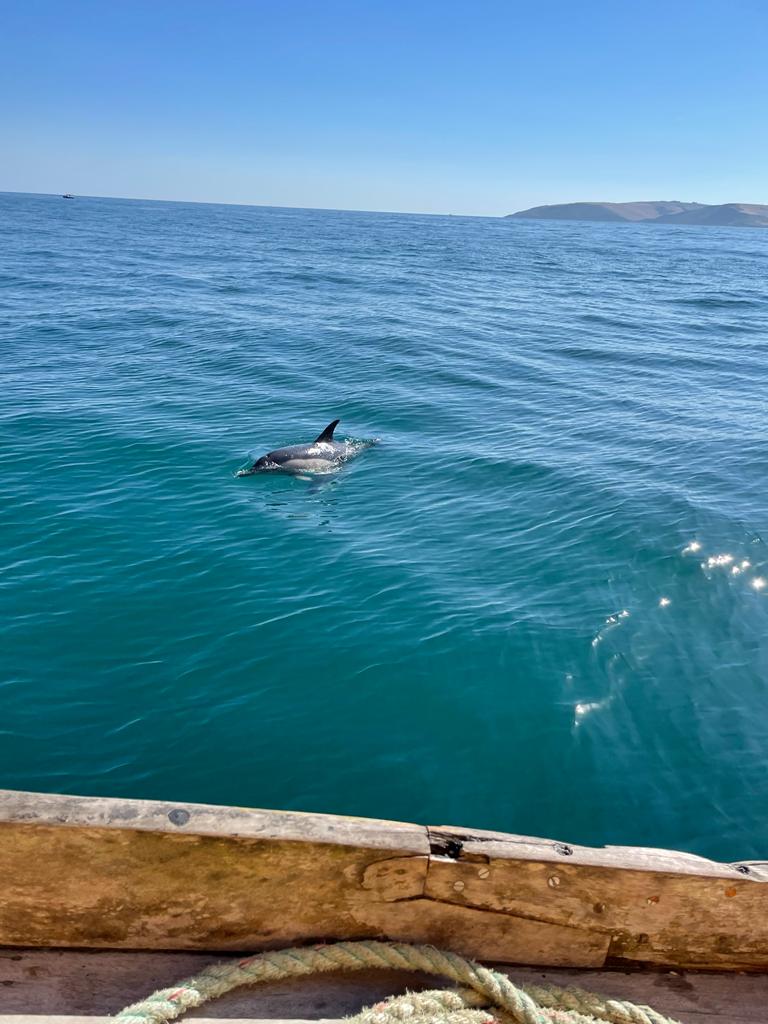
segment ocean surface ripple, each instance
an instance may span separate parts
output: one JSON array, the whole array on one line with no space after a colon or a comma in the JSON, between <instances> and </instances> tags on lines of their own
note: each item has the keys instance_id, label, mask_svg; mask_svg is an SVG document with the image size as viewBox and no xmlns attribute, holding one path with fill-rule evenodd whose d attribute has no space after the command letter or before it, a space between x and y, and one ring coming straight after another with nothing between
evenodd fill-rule
<instances>
[{"instance_id":1,"label":"ocean surface ripple","mask_svg":"<svg viewBox=\"0 0 768 1024\"><path fill-rule=\"evenodd\" d=\"M763 812L768 774L768 423L768 233L746 230L499 220L0 195L1 505L0 785L12 788L230 803L468 825L583 842L671 846L725 859L768 855L768 820ZM382 439L331 479L309 482L280 475L233 478L250 454L309 440L340 416L339 438Z\"/></svg>"}]
</instances>

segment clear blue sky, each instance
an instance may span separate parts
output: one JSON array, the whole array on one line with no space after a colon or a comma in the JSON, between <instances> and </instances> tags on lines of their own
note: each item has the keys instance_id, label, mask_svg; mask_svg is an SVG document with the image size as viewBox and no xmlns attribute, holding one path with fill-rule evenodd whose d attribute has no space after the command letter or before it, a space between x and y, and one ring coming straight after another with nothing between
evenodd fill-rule
<instances>
[{"instance_id":1,"label":"clear blue sky","mask_svg":"<svg viewBox=\"0 0 768 1024\"><path fill-rule=\"evenodd\" d=\"M499 214L539 203L594 199L665 199L768 202L768 2L764 0L539 0L535 2L423 0L5 0L0 21L0 190L48 192L378 210Z\"/></svg>"}]
</instances>

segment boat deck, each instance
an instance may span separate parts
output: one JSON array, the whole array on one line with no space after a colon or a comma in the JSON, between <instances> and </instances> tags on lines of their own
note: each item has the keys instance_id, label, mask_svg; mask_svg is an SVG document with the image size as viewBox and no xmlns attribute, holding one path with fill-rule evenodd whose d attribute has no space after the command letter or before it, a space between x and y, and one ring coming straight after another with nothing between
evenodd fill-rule
<instances>
[{"instance_id":1,"label":"boat deck","mask_svg":"<svg viewBox=\"0 0 768 1024\"><path fill-rule=\"evenodd\" d=\"M125 1006L147 994L193 974L221 956L216 954L90 951L53 951L0 949L0 1024L104 1024ZM754 974L620 970L597 971L569 969L499 967L515 981L574 985L649 1006L686 1024L754 1024L768 1018L768 974ZM410 989L439 987L434 978L396 972L372 971L288 981L241 989L187 1015L187 1019L214 1024L234 1024L238 1022L338 1020L390 995Z\"/></svg>"},{"instance_id":2,"label":"boat deck","mask_svg":"<svg viewBox=\"0 0 768 1024\"><path fill-rule=\"evenodd\" d=\"M242 808L0 791L0 1024L99 1024L157 989L172 986L222 957L268 949L377 938L403 943L425 943L504 968L514 980L576 986L649 1006L685 1024L749 1024L768 1020L768 862L717 863L689 853L639 848L588 848L554 840L456 828ZM337 1020L407 988L435 987L436 979L401 973L370 971L288 981L236 991L191 1016L211 1022Z\"/></svg>"}]
</instances>

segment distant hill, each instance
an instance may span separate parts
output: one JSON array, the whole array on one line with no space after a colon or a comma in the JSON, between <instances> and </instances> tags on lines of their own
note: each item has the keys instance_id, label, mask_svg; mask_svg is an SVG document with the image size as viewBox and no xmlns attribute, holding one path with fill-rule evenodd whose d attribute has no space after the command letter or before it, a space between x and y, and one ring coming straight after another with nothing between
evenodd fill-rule
<instances>
[{"instance_id":1,"label":"distant hill","mask_svg":"<svg viewBox=\"0 0 768 1024\"><path fill-rule=\"evenodd\" d=\"M630 221L653 220L662 217L700 209L702 204L667 201L644 201L627 203L589 202L561 204L536 207L509 215L514 218L587 220L604 221Z\"/></svg>"},{"instance_id":2,"label":"distant hill","mask_svg":"<svg viewBox=\"0 0 768 1024\"><path fill-rule=\"evenodd\" d=\"M696 224L702 225L768 227L768 205L746 204L733 203L714 206L706 206L672 215L664 215L656 218L658 223Z\"/></svg>"},{"instance_id":3,"label":"distant hill","mask_svg":"<svg viewBox=\"0 0 768 1024\"><path fill-rule=\"evenodd\" d=\"M768 227L768 205L734 203L718 205L711 205L673 201L643 201L626 203L590 202L561 204L536 207L508 215L510 218L626 222L652 221L662 224L679 224L725 226Z\"/></svg>"}]
</instances>

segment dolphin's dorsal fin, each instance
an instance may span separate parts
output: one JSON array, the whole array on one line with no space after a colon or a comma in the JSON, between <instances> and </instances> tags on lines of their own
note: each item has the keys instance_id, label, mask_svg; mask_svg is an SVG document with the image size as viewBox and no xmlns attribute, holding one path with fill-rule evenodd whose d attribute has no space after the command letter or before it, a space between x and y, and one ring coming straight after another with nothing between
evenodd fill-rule
<instances>
[{"instance_id":1,"label":"dolphin's dorsal fin","mask_svg":"<svg viewBox=\"0 0 768 1024\"><path fill-rule=\"evenodd\" d=\"M331 442L333 438L334 431L340 420L336 419L327 426L316 439L314 443Z\"/></svg>"}]
</instances>

